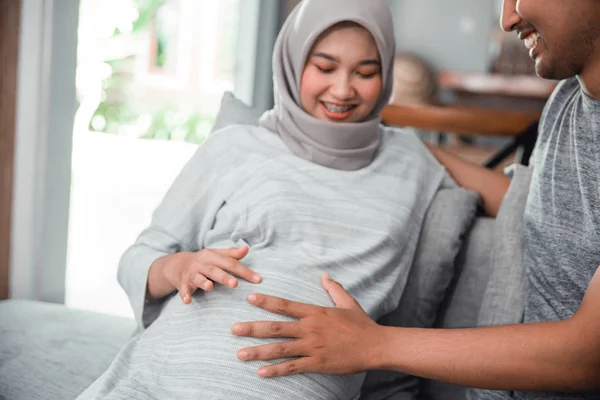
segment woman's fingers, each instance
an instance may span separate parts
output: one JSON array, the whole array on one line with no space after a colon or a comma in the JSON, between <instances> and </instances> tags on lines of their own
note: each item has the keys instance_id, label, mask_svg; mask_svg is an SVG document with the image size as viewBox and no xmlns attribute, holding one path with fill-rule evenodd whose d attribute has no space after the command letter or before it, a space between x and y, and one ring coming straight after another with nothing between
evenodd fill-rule
<instances>
[{"instance_id":1,"label":"woman's fingers","mask_svg":"<svg viewBox=\"0 0 600 400\"><path fill-rule=\"evenodd\" d=\"M258 283L261 281L261 277L255 272L240 262L234 257L231 255L237 252L241 254L243 253L247 253L247 247L245 247L243 252L237 249L216 250L206 254L206 259L202 261L215 266L221 269L252 283ZM227 285L228 286L233 287L237 286L237 278L235 281L235 286ZM229 275L234 279L233 276Z\"/></svg>"},{"instance_id":2,"label":"woman's fingers","mask_svg":"<svg viewBox=\"0 0 600 400\"><path fill-rule=\"evenodd\" d=\"M242 246L240 247L235 247L223 249L212 249L213 251L224 255L239 260L246 256L248 254L249 248L248 246Z\"/></svg>"},{"instance_id":3,"label":"woman's fingers","mask_svg":"<svg viewBox=\"0 0 600 400\"><path fill-rule=\"evenodd\" d=\"M213 289L213 282L211 281L201 274L197 273L192 278L192 282L193 286L202 290L209 291Z\"/></svg>"},{"instance_id":4,"label":"woman's fingers","mask_svg":"<svg viewBox=\"0 0 600 400\"><path fill-rule=\"evenodd\" d=\"M226 272L221 268L212 264L201 264L198 269L198 273L209 279L214 282L216 282L234 289L238 284L238 280L234 277Z\"/></svg>"},{"instance_id":5,"label":"woman's fingers","mask_svg":"<svg viewBox=\"0 0 600 400\"><path fill-rule=\"evenodd\" d=\"M187 283L189 283L193 289L197 288L202 290L209 291L214 288L213 282L218 283L233 288L238 287L238 279L232 273L251 282L257 283L261 280L259 275L247 267L241 264L235 257L243 257L248 251L247 247L223 249L209 249L196 253L194 259L192 268L188 273ZM190 296L194 291L190 291Z\"/></svg>"},{"instance_id":6,"label":"woman's fingers","mask_svg":"<svg viewBox=\"0 0 600 400\"><path fill-rule=\"evenodd\" d=\"M180 278L183 283L179 291L180 296L185 304L191 303L191 296L197 288L208 292L214 288L214 283L218 283L234 289L238 284L237 276L252 283L258 283L262 280L258 274L238 261L246 256L249 250L247 246L223 249L207 249L194 253L185 265Z\"/></svg>"},{"instance_id":7,"label":"woman's fingers","mask_svg":"<svg viewBox=\"0 0 600 400\"><path fill-rule=\"evenodd\" d=\"M191 296L193 292L192 287L188 284L183 284L179 291L178 290L180 297L181 297L184 304L190 304L191 302Z\"/></svg>"}]
</instances>

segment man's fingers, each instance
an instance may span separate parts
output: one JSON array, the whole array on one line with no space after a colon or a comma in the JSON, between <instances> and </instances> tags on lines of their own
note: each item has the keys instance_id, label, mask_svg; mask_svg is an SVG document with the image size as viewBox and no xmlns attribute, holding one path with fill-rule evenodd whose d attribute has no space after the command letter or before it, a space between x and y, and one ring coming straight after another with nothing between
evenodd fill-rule
<instances>
[{"instance_id":1,"label":"man's fingers","mask_svg":"<svg viewBox=\"0 0 600 400\"><path fill-rule=\"evenodd\" d=\"M244 361L261 360L277 360L294 357L305 356L309 349L306 349L302 341L293 341L289 342L281 342L264 345L242 349L237 352L237 358Z\"/></svg>"},{"instance_id":2,"label":"man's fingers","mask_svg":"<svg viewBox=\"0 0 600 400\"><path fill-rule=\"evenodd\" d=\"M321 278L321 282L322 286L329 295L336 305L336 307L349 309L356 308L361 308L354 298L351 297L339 283L331 279L327 273L324 273Z\"/></svg>"},{"instance_id":3,"label":"man's fingers","mask_svg":"<svg viewBox=\"0 0 600 400\"><path fill-rule=\"evenodd\" d=\"M314 315L322 311L322 308L317 306L296 302L273 296L252 293L247 296L247 300L254 305L258 307L271 312L296 318L304 318L310 315Z\"/></svg>"},{"instance_id":4,"label":"man's fingers","mask_svg":"<svg viewBox=\"0 0 600 400\"><path fill-rule=\"evenodd\" d=\"M231 330L234 335L239 336L262 338L296 338L300 337L300 325L296 322L284 322L262 321L238 323L233 325Z\"/></svg>"},{"instance_id":5,"label":"man's fingers","mask_svg":"<svg viewBox=\"0 0 600 400\"><path fill-rule=\"evenodd\" d=\"M306 373L315 372L319 372L314 370L315 369L310 366L314 363L310 357L304 357L288 361L270 366L262 367L258 370L258 374L262 377L268 378L273 377L283 376Z\"/></svg>"}]
</instances>

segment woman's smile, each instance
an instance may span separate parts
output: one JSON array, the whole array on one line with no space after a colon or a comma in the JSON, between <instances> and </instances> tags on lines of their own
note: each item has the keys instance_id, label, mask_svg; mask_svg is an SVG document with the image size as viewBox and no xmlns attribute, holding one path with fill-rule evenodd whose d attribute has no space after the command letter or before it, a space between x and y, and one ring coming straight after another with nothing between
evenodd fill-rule
<instances>
[{"instance_id":1,"label":"woman's smile","mask_svg":"<svg viewBox=\"0 0 600 400\"><path fill-rule=\"evenodd\" d=\"M332 120L338 121L346 119L351 116L353 112L356 108L356 104L346 104L346 105L330 102L322 101L320 102L322 110L326 117Z\"/></svg>"}]
</instances>

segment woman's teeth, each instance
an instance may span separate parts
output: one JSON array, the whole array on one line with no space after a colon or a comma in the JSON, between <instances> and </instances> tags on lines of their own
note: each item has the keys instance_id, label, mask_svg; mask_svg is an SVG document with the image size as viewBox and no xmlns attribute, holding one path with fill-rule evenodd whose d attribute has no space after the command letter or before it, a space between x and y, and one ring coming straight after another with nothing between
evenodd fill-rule
<instances>
[{"instance_id":1,"label":"woman's teeth","mask_svg":"<svg viewBox=\"0 0 600 400\"><path fill-rule=\"evenodd\" d=\"M527 49L531 50L531 49L535 48L539 40L540 36L541 35L537 32L533 32L524 39L524 43Z\"/></svg>"},{"instance_id":2,"label":"woman's teeth","mask_svg":"<svg viewBox=\"0 0 600 400\"><path fill-rule=\"evenodd\" d=\"M321 102L329 112L336 113L344 113L350 111L354 106L355 105L341 106L340 106L325 102Z\"/></svg>"}]
</instances>

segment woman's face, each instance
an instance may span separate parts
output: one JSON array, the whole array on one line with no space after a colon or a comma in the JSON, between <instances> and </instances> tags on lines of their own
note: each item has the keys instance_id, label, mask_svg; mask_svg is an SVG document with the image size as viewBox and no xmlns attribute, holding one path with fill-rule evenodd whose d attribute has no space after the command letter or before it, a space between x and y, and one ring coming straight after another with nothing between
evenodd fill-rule
<instances>
[{"instance_id":1,"label":"woman's face","mask_svg":"<svg viewBox=\"0 0 600 400\"><path fill-rule=\"evenodd\" d=\"M382 70L380 58L376 43L370 33L362 26L345 24L340 26L335 26L323 34L317 41L308 56L301 80L300 89L300 96L303 109L308 113L319 120L341 122L359 122L365 120L377 103L382 90Z\"/></svg>"}]
</instances>

